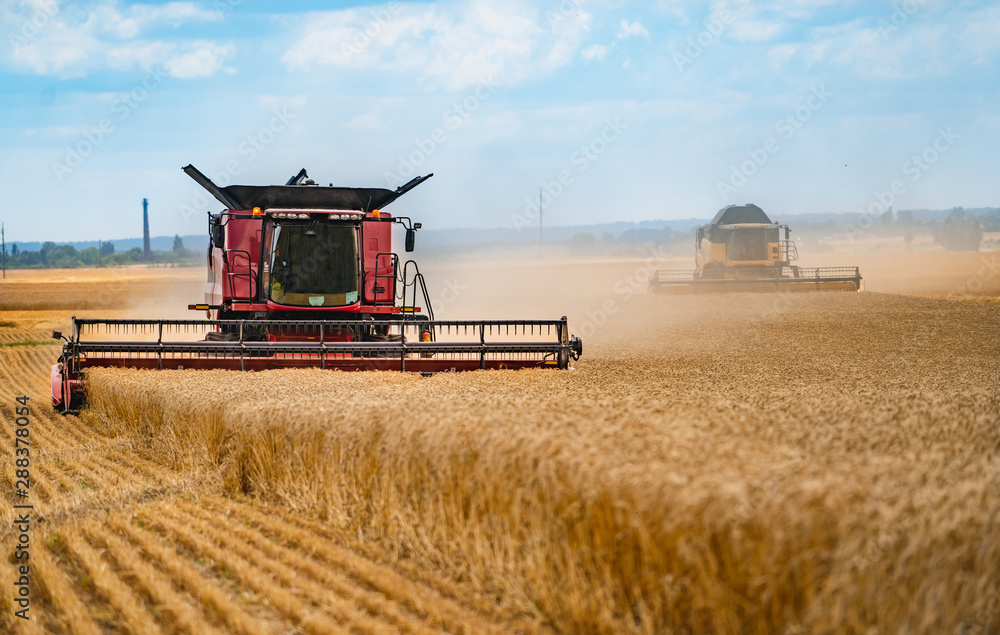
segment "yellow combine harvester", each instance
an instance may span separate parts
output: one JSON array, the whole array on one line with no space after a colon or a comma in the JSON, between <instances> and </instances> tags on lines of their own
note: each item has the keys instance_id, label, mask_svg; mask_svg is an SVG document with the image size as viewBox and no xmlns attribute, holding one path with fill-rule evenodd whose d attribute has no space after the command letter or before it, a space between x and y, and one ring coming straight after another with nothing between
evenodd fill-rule
<instances>
[{"instance_id":1,"label":"yellow combine harvester","mask_svg":"<svg viewBox=\"0 0 1000 635\"><path fill-rule=\"evenodd\" d=\"M658 270L650 277L650 290L655 293L687 293L803 291L863 291L863 281L858 267L833 267L805 268L790 264L798 259L796 244L790 240L790 227L771 221L761 208L751 203L740 206L731 205L720 210L710 223L696 230L696 270Z\"/></svg>"}]
</instances>

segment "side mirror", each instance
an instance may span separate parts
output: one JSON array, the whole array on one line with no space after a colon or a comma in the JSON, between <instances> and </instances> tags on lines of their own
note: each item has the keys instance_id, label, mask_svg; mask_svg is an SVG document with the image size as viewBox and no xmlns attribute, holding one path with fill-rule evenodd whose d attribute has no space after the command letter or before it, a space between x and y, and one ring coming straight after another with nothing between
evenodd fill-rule
<instances>
[{"instance_id":1,"label":"side mirror","mask_svg":"<svg viewBox=\"0 0 1000 635\"><path fill-rule=\"evenodd\" d=\"M415 245L415 237L416 229L407 229L405 236L405 252L413 252Z\"/></svg>"},{"instance_id":2,"label":"side mirror","mask_svg":"<svg viewBox=\"0 0 1000 635\"><path fill-rule=\"evenodd\" d=\"M704 237L704 228L700 227L699 227L696 232L696 241L699 246Z\"/></svg>"},{"instance_id":3,"label":"side mirror","mask_svg":"<svg viewBox=\"0 0 1000 635\"><path fill-rule=\"evenodd\" d=\"M224 226L218 224L212 225L212 244L216 247L220 248L224 248L225 236Z\"/></svg>"},{"instance_id":4,"label":"side mirror","mask_svg":"<svg viewBox=\"0 0 1000 635\"><path fill-rule=\"evenodd\" d=\"M786 226L784 229L785 229L785 240L789 240L790 236L790 228Z\"/></svg>"}]
</instances>

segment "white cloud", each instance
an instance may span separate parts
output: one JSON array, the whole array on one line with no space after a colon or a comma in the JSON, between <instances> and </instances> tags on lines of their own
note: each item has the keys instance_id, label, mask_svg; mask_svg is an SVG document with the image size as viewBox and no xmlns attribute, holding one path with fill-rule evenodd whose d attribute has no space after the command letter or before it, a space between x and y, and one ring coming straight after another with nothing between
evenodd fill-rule
<instances>
[{"instance_id":1,"label":"white cloud","mask_svg":"<svg viewBox=\"0 0 1000 635\"><path fill-rule=\"evenodd\" d=\"M640 22L638 20L630 23L627 19L622 19L620 25L620 29L617 37L620 39L628 39L634 36L638 36L649 40L649 30Z\"/></svg>"},{"instance_id":2,"label":"white cloud","mask_svg":"<svg viewBox=\"0 0 1000 635\"><path fill-rule=\"evenodd\" d=\"M89 15L87 22L92 29L119 38L135 38L144 30L161 23L166 23L175 26L192 21L214 21L220 18L219 12L205 11L190 2L172 2L162 6L137 4L130 6L125 12L119 11L116 2L97 6Z\"/></svg>"},{"instance_id":3,"label":"white cloud","mask_svg":"<svg viewBox=\"0 0 1000 635\"><path fill-rule=\"evenodd\" d=\"M772 68L779 70L783 69L789 60L800 51L801 46L797 44L780 44L772 48L768 51L767 56Z\"/></svg>"},{"instance_id":4,"label":"white cloud","mask_svg":"<svg viewBox=\"0 0 1000 635\"><path fill-rule=\"evenodd\" d=\"M783 29L783 24L756 20L738 20L730 27L729 32L730 36L737 41L742 42L766 42L774 39Z\"/></svg>"},{"instance_id":5,"label":"white cloud","mask_svg":"<svg viewBox=\"0 0 1000 635\"><path fill-rule=\"evenodd\" d=\"M340 125L345 129L358 130L383 130L388 129L388 124L380 119L377 114L369 113L364 113L355 117L349 121Z\"/></svg>"},{"instance_id":6,"label":"white cloud","mask_svg":"<svg viewBox=\"0 0 1000 635\"><path fill-rule=\"evenodd\" d=\"M963 55L976 65L980 65L990 59L995 58L1000 50L1000 7L992 7L971 17L959 36L958 40L961 44Z\"/></svg>"},{"instance_id":7,"label":"white cloud","mask_svg":"<svg viewBox=\"0 0 1000 635\"><path fill-rule=\"evenodd\" d=\"M843 0L771 0L766 6L766 12L783 22L806 20L810 19L821 9L825 7L840 4L844 4ZM748 7L758 12L765 9L765 7L752 3L756 6ZM928 0L919 0L925 2Z\"/></svg>"},{"instance_id":8,"label":"white cloud","mask_svg":"<svg viewBox=\"0 0 1000 635\"><path fill-rule=\"evenodd\" d=\"M263 94L257 97L258 106L269 109L282 108L294 108L299 109L304 107L308 102L307 96L302 94L282 96L267 94Z\"/></svg>"},{"instance_id":9,"label":"white cloud","mask_svg":"<svg viewBox=\"0 0 1000 635\"><path fill-rule=\"evenodd\" d=\"M86 126L53 126L45 128L31 128L23 130L22 135L30 137L53 138L63 139L62 138L74 137L91 129Z\"/></svg>"},{"instance_id":10,"label":"white cloud","mask_svg":"<svg viewBox=\"0 0 1000 635\"><path fill-rule=\"evenodd\" d=\"M945 60L958 53L949 26L943 23L934 23L930 25L910 24L901 29L889 32L877 27L865 27L857 21L848 24L814 30L812 37L813 44L804 47L803 52L809 64L829 64L851 69L860 77L880 79L894 79L943 76L949 74L954 66Z\"/></svg>"},{"instance_id":11,"label":"white cloud","mask_svg":"<svg viewBox=\"0 0 1000 635\"><path fill-rule=\"evenodd\" d=\"M202 9L190 2L173 2L163 5L135 5L119 9L118 2L106 1L89 8L53 0L34 0L29 2L5 3L0 8L0 27L7 27L10 45L6 59L7 65L37 74L61 77L81 77L97 70L126 70L170 64L176 77L206 76L224 69L220 61L233 54L232 46L201 42L171 41L139 38L142 33L160 25L178 26L191 21L214 21L221 18L221 13Z\"/></svg>"},{"instance_id":12,"label":"white cloud","mask_svg":"<svg viewBox=\"0 0 1000 635\"><path fill-rule=\"evenodd\" d=\"M106 49L99 53L95 51L95 55L103 55L103 66L110 69L127 71L132 68L150 68L160 63L174 55L177 48L175 44L166 42L130 41Z\"/></svg>"},{"instance_id":13,"label":"white cloud","mask_svg":"<svg viewBox=\"0 0 1000 635\"><path fill-rule=\"evenodd\" d=\"M581 50L581 57L585 60L592 60L605 61L608 50L608 46L596 44Z\"/></svg>"},{"instance_id":14,"label":"white cloud","mask_svg":"<svg viewBox=\"0 0 1000 635\"><path fill-rule=\"evenodd\" d=\"M344 10L308 15L303 35L289 47L281 61L291 70L310 71L322 66L392 70L414 73L426 85L457 90L487 81L499 84L512 84L567 64L576 57L590 20L589 14L577 8L569 15L539 13L537 8L526 2L499 3L475 0L471 3L451 2L436 4L395 4L396 13L376 8Z\"/></svg>"},{"instance_id":15,"label":"white cloud","mask_svg":"<svg viewBox=\"0 0 1000 635\"><path fill-rule=\"evenodd\" d=\"M687 24L691 21L687 16L684 9L684 0L656 0L654 7L657 11L671 15L680 20L682 24Z\"/></svg>"},{"instance_id":16,"label":"white cloud","mask_svg":"<svg viewBox=\"0 0 1000 635\"><path fill-rule=\"evenodd\" d=\"M163 65L170 75L177 78L209 77L220 71L224 71L231 74L235 69L224 67L224 61L234 55L236 49L232 44L220 45L209 42L199 42L194 44L194 50L176 55L165 61Z\"/></svg>"}]
</instances>

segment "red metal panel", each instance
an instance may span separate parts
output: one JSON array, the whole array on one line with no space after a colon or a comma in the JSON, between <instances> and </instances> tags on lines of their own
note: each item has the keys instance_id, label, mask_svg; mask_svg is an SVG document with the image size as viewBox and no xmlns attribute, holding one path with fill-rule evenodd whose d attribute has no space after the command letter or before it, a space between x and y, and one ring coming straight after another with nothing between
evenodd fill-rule
<instances>
[{"instance_id":1,"label":"red metal panel","mask_svg":"<svg viewBox=\"0 0 1000 635\"><path fill-rule=\"evenodd\" d=\"M363 300L364 304L389 303L393 301L394 293L392 278L375 276L393 276L392 259L388 252L392 252L391 237L392 222L365 221L363 225L363 256L364 272L363 285L364 289Z\"/></svg>"},{"instance_id":2,"label":"red metal panel","mask_svg":"<svg viewBox=\"0 0 1000 635\"><path fill-rule=\"evenodd\" d=\"M51 391L53 407L60 408L63 404L63 389L62 364L56 364L51 367L50 375Z\"/></svg>"},{"instance_id":3,"label":"red metal panel","mask_svg":"<svg viewBox=\"0 0 1000 635\"><path fill-rule=\"evenodd\" d=\"M53 407L63 411L77 407L83 402L83 379L71 374L61 362L51 367L50 376Z\"/></svg>"}]
</instances>

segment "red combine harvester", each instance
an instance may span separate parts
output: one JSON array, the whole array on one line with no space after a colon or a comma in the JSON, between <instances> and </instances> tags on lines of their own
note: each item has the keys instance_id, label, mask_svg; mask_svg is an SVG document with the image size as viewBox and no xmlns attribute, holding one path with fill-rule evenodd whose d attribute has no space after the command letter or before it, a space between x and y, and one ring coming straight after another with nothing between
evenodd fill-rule
<instances>
[{"instance_id":1,"label":"red combine harvester","mask_svg":"<svg viewBox=\"0 0 1000 635\"><path fill-rule=\"evenodd\" d=\"M73 319L71 338L53 333L65 341L61 357L51 372L53 406L62 412L73 412L83 404L85 371L98 367L257 370L308 367L345 370L389 370L431 373L487 369L566 368L583 353L580 339L569 334L566 316L556 320L435 320L423 277L412 259L402 264L392 248L392 227L398 223L405 229L405 251L412 252L418 223L383 212L383 208L430 177L418 177L397 189L317 187L303 169L282 186L231 186L220 188L190 164L183 170L224 205L225 211L209 216L208 279L204 304L190 305L188 309L208 311L208 320ZM142 337L128 341L107 339L123 332Z\"/></svg>"}]
</instances>

